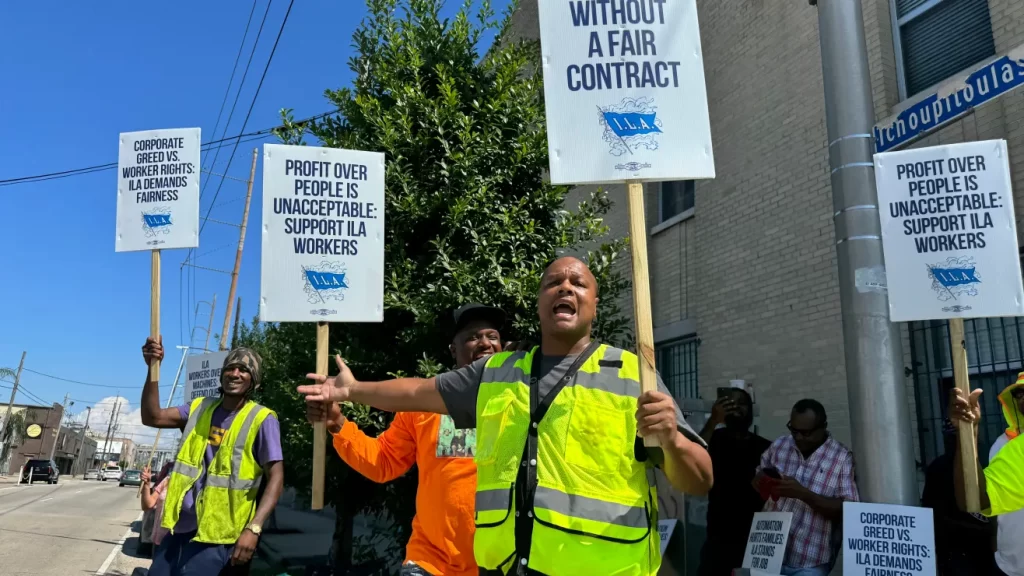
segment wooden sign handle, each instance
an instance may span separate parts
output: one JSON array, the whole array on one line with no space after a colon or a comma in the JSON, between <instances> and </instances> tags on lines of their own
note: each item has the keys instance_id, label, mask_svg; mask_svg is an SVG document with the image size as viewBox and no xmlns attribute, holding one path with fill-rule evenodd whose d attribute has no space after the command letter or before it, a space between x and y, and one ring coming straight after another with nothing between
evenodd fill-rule
<instances>
[{"instance_id":1,"label":"wooden sign handle","mask_svg":"<svg viewBox=\"0 0 1024 576\"><path fill-rule=\"evenodd\" d=\"M641 393L657 390L657 382L649 282L643 183L631 180L627 185L632 271L632 281L636 339ZM656 437L644 437L645 447L659 447L659 442Z\"/></svg>"},{"instance_id":2,"label":"wooden sign handle","mask_svg":"<svg viewBox=\"0 0 1024 576\"><path fill-rule=\"evenodd\" d=\"M161 283L160 277L161 271L161 263L160 250L152 250L151 255L151 309L150 336L155 340L160 337L160 305ZM154 360L150 362L149 373L149 377L151 381L158 381L160 370L160 360Z\"/></svg>"},{"instance_id":3,"label":"wooden sign handle","mask_svg":"<svg viewBox=\"0 0 1024 576\"><path fill-rule=\"evenodd\" d=\"M314 423L312 486L311 510L321 510L324 505L325 475L326 445L326 431L324 421ZM320 321L317 325L317 338L316 371L317 375L328 375L329 339L329 323Z\"/></svg>"},{"instance_id":4,"label":"wooden sign handle","mask_svg":"<svg viewBox=\"0 0 1024 576\"><path fill-rule=\"evenodd\" d=\"M958 421L958 432L961 454L961 460L964 490L965 494L965 506L967 512L980 513L980 491L978 479L978 469L977 448L974 425L968 422ZM949 327L953 360L954 378L955 385L963 394L966 399L970 397L970 389L968 371L968 364L963 319L955 318L949 320Z\"/></svg>"}]
</instances>

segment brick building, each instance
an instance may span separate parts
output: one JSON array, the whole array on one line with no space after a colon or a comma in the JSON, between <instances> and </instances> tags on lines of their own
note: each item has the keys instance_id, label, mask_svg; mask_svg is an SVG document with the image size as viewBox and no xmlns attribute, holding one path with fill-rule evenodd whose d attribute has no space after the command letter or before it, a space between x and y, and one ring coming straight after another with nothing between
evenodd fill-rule
<instances>
[{"instance_id":1,"label":"brick building","mask_svg":"<svg viewBox=\"0 0 1024 576\"><path fill-rule=\"evenodd\" d=\"M12 448L9 464L9 473L16 474L25 462L32 459L45 459L50 457L51 452L61 474L70 474L75 457L80 451L83 462L91 459L96 447L95 442L87 436L83 441L79 427L59 426L64 414L63 407L55 402L52 406L16 405L12 406L12 414L23 413L26 428L18 445Z\"/></svg>"},{"instance_id":2,"label":"brick building","mask_svg":"<svg viewBox=\"0 0 1024 576\"><path fill-rule=\"evenodd\" d=\"M697 0L717 175L714 180L646 185L651 294L659 370L679 398L714 398L714 389L738 378L755 385L762 434L770 438L784 433L790 407L797 400L811 395L826 404L832 433L848 444L850 436L821 66L816 8L805 2L728 1ZM1024 3L1006 0L862 0L878 129L895 122L897 115L939 91L946 95L972 72L1005 55L1024 59ZM965 116L903 146L913 147L1002 137L1008 141L1019 212L1024 214L1024 91L1016 89L972 109ZM911 401L920 455L927 459L936 456L936 394L948 369L948 353L935 348L946 323L903 325L903 348ZM973 373L996 373L991 384L1004 383L1021 365L1020 327L1016 319L968 322L969 344L979 351L971 360ZM523 0L512 24L520 36L538 38L537 0ZM616 207L607 222L617 237L629 234L624 186L607 186ZM594 187L578 187L574 196L582 200ZM623 272L629 273L629 254L622 259ZM1023 61L1015 71L1024 80Z\"/></svg>"},{"instance_id":3,"label":"brick building","mask_svg":"<svg viewBox=\"0 0 1024 576\"><path fill-rule=\"evenodd\" d=\"M717 178L705 181L646 185L650 282L658 368L676 396L692 407L709 406L717 388L739 378L754 384L760 434L771 439L783 434L793 402L811 396L826 405L832 434L849 446L850 431L817 12L808 2L775 2L767 0L697 0ZM897 132L905 140L893 149L988 139L1007 139L1018 215L1024 213L1024 90L1008 90L982 103L982 86L972 87L974 107L954 121L927 132L920 112L912 123L908 115L937 93L939 100L964 87L970 74L996 61L1003 88L1024 81L1024 3L1017 0L862 0L876 123L876 143L888 144ZM918 462L924 465L942 452L941 421L952 374L946 321L902 324L904 367ZM1018 318L966 321L972 386L984 386L987 414L998 414L995 394L1014 379L1024 357L1024 327ZM513 20L515 34L538 39L537 0L524 0ZM608 222L615 236L629 234L624 186L607 186L616 207ZM979 442L987 448L1003 428L998 418L988 418ZM584 198L593 187L580 187L574 194ZM630 257L626 253L622 270L628 274Z\"/></svg>"}]
</instances>

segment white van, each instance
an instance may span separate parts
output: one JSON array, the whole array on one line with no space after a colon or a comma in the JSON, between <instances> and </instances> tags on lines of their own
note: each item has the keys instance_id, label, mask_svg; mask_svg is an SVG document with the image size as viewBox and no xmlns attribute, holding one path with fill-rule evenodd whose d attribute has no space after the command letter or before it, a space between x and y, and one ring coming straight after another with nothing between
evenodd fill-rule
<instances>
[{"instance_id":1,"label":"white van","mask_svg":"<svg viewBox=\"0 0 1024 576\"><path fill-rule=\"evenodd\" d=\"M102 481L111 480L120 480L122 473L121 469L115 465L108 465L103 469L102 476Z\"/></svg>"}]
</instances>

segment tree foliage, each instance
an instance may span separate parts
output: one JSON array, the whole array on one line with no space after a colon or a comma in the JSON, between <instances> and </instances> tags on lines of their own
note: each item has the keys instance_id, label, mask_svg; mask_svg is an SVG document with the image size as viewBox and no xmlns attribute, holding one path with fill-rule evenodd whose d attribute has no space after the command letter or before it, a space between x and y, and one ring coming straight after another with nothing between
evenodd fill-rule
<instances>
[{"instance_id":1,"label":"tree foliage","mask_svg":"<svg viewBox=\"0 0 1024 576\"><path fill-rule=\"evenodd\" d=\"M277 133L283 142L385 152L386 157L385 308L383 324L331 325L331 352L340 352L359 379L372 380L402 375L431 376L451 365L449 320L453 309L472 300L498 306L508 311L510 321L502 335L507 339L536 337L538 327L536 299L541 272L548 262L564 252L583 252L602 287L596 334L602 340L622 345L629 336L626 322L616 305L626 284L611 265L624 246L621 240L601 243L607 230L602 218L612 206L602 190L576 206L565 206L571 188L545 182L548 158L538 44L510 38L507 33L510 11L497 19L487 4L474 12L467 3L449 20L441 16L443 0L368 0L368 14L354 36L354 54L349 63L355 77L352 86L324 91L339 113L317 120L296 123L290 110L282 110L284 125ZM262 401L279 412L289 485L310 486L311 433L294 387L315 365L315 327L311 324L254 324L240 332L239 344L257 347L266 361ZM412 515L414 474L388 486L375 486L349 470L337 457L328 458L328 500L352 513L364 509L384 511L404 525ZM363 406L345 406L346 414L371 436L387 427L390 416ZM479 49L493 33L494 41L485 54Z\"/></svg>"}]
</instances>

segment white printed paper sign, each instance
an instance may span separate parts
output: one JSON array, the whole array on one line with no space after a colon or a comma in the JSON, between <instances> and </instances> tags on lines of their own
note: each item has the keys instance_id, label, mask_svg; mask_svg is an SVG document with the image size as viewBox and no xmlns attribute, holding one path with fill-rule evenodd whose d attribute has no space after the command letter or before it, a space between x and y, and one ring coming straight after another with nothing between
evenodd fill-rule
<instances>
[{"instance_id":1,"label":"white printed paper sign","mask_svg":"<svg viewBox=\"0 0 1024 576\"><path fill-rule=\"evenodd\" d=\"M662 556L664 556L673 533L679 519L671 518L673 519L661 520L658 521L658 529L660 540L660 548Z\"/></svg>"},{"instance_id":2,"label":"white printed paper sign","mask_svg":"<svg viewBox=\"0 0 1024 576\"><path fill-rule=\"evenodd\" d=\"M220 377L224 361L228 354L227 350L200 355L188 356L186 362L186 380L184 390L184 403L189 404L198 397L214 397L220 394L219 390L221 385Z\"/></svg>"},{"instance_id":3,"label":"white printed paper sign","mask_svg":"<svg viewBox=\"0 0 1024 576\"><path fill-rule=\"evenodd\" d=\"M281 321L383 322L384 234L384 153L301 146L267 144L264 148L262 253L260 315L261 321Z\"/></svg>"},{"instance_id":4,"label":"white printed paper sign","mask_svg":"<svg viewBox=\"0 0 1024 576\"><path fill-rule=\"evenodd\" d=\"M198 247L199 232L200 128L120 133L119 141L118 184L115 252Z\"/></svg>"},{"instance_id":5,"label":"white printed paper sign","mask_svg":"<svg viewBox=\"0 0 1024 576\"><path fill-rule=\"evenodd\" d=\"M1012 316L1024 315L1024 300L1010 175L1005 140L992 140L876 154L874 158L891 318L893 322L935 319Z\"/></svg>"},{"instance_id":6,"label":"white printed paper sign","mask_svg":"<svg viewBox=\"0 0 1024 576\"><path fill-rule=\"evenodd\" d=\"M927 508L880 504L845 502L843 506L843 573L847 576L932 576L936 574L933 520L933 509Z\"/></svg>"},{"instance_id":7,"label":"white printed paper sign","mask_svg":"<svg viewBox=\"0 0 1024 576\"><path fill-rule=\"evenodd\" d=\"M769 574L779 574L784 557L792 519L792 512L761 512L755 514L750 529L742 567L763 572Z\"/></svg>"},{"instance_id":8,"label":"white printed paper sign","mask_svg":"<svg viewBox=\"0 0 1024 576\"><path fill-rule=\"evenodd\" d=\"M672 180L711 178L715 176L696 0L540 0L539 12L551 181L555 184L605 183L629 180Z\"/></svg>"}]
</instances>

